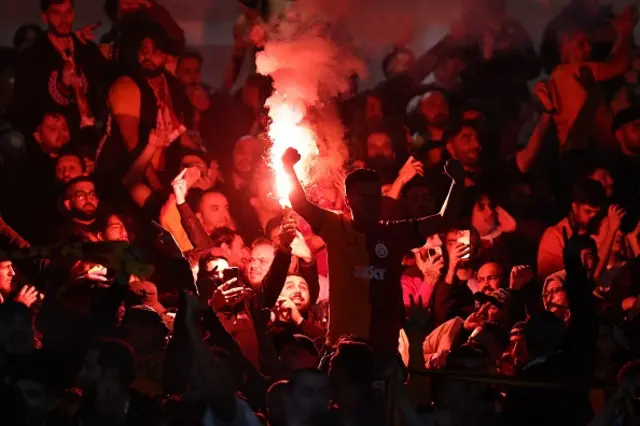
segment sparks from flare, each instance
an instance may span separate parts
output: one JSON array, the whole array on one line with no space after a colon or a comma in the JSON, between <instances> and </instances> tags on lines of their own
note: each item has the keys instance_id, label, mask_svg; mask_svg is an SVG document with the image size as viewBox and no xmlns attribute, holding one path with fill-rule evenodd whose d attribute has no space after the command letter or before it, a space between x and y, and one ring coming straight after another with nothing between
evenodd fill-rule
<instances>
[{"instance_id":1,"label":"sparks from flare","mask_svg":"<svg viewBox=\"0 0 640 426\"><path fill-rule=\"evenodd\" d=\"M309 170L311 158L318 154L318 150L314 133L303 121L307 109L302 105L296 105L287 99L287 95L281 95L277 92L267 100L266 105L269 109L269 115L271 119L268 134L272 142L270 157L270 165L275 173L275 188L279 202L283 208L291 207L289 196L292 187L288 176L284 170L282 162L282 156L288 148L295 148L299 153L302 159L295 165L295 170L301 182L305 183L307 179L307 171Z\"/></svg>"}]
</instances>

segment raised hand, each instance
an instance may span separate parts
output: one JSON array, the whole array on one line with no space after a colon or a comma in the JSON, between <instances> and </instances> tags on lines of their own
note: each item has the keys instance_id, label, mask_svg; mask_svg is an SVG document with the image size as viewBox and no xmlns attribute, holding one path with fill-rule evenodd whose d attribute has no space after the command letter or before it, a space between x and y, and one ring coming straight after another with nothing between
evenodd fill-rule
<instances>
[{"instance_id":1,"label":"raised hand","mask_svg":"<svg viewBox=\"0 0 640 426\"><path fill-rule=\"evenodd\" d=\"M517 225L517 221L505 210L501 207L497 206L496 211L498 218L498 223L501 230L506 233L512 233L516 231Z\"/></svg>"},{"instance_id":2,"label":"raised hand","mask_svg":"<svg viewBox=\"0 0 640 426\"><path fill-rule=\"evenodd\" d=\"M247 296L251 294L251 290L245 287L232 287L232 285L236 284L237 280L233 278L218 287L214 292L209 302L210 306L215 310L220 310L226 307L236 305L239 301L244 300Z\"/></svg>"},{"instance_id":3,"label":"raised hand","mask_svg":"<svg viewBox=\"0 0 640 426\"><path fill-rule=\"evenodd\" d=\"M398 177L404 181L405 183L411 181L416 175L423 176L424 174L424 167L422 163L411 156L406 162L400 170Z\"/></svg>"},{"instance_id":4,"label":"raised hand","mask_svg":"<svg viewBox=\"0 0 640 426\"><path fill-rule=\"evenodd\" d=\"M537 98L546 113L551 114L555 113L556 109L553 103L549 88L548 82L544 81L540 81L535 84L532 90L532 94Z\"/></svg>"},{"instance_id":5,"label":"raised hand","mask_svg":"<svg viewBox=\"0 0 640 426\"><path fill-rule=\"evenodd\" d=\"M80 43L85 44L95 41L96 37L94 31L102 25L102 22L97 23L85 26L74 32L74 34Z\"/></svg>"},{"instance_id":6,"label":"raised hand","mask_svg":"<svg viewBox=\"0 0 640 426\"><path fill-rule=\"evenodd\" d=\"M18 294L15 298L14 301L22 304L29 308L34 303L39 300L40 294L35 287L27 285L21 288Z\"/></svg>"},{"instance_id":7,"label":"raised hand","mask_svg":"<svg viewBox=\"0 0 640 426\"><path fill-rule=\"evenodd\" d=\"M285 251L290 251L293 242L297 235L297 223L294 217L290 215L285 215L285 219L282 221L280 233L278 238L279 242L278 249Z\"/></svg>"},{"instance_id":8,"label":"raised hand","mask_svg":"<svg viewBox=\"0 0 640 426\"><path fill-rule=\"evenodd\" d=\"M290 323L298 325L303 321L303 318L295 304L289 299L285 298L279 298L276 304L276 309L278 316L279 320L286 323Z\"/></svg>"},{"instance_id":9,"label":"raised hand","mask_svg":"<svg viewBox=\"0 0 640 426\"><path fill-rule=\"evenodd\" d=\"M609 226L610 231L617 231L620 229L622 220L627 212L618 205L610 205L607 215Z\"/></svg>"},{"instance_id":10,"label":"raised hand","mask_svg":"<svg viewBox=\"0 0 640 426\"><path fill-rule=\"evenodd\" d=\"M510 275L510 283L509 288L513 290L520 290L525 285L533 280L534 276L533 267L526 265L519 265L512 268Z\"/></svg>"},{"instance_id":11,"label":"raised hand","mask_svg":"<svg viewBox=\"0 0 640 426\"><path fill-rule=\"evenodd\" d=\"M445 264L444 260L442 255L437 255L429 257L427 256L423 256L422 250L415 254L416 265L422 273L424 281L428 284L434 285L440 277Z\"/></svg>"},{"instance_id":12,"label":"raised hand","mask_svg":"<svg viewBox=\"0 0 640 426\"><path fill-rule=\"evenodd\" d=\"M188 168L185 168L175 177L171 183L176 200L177 204L180 205L184 204L186 201L186 196L188 191L187 184L185 177Z\"/></svg>"},{"instance_id":13,"label":"raised hand","mask_svg":"<svg viewBox=\"0 0 640 426\"><path fill-rule=\"evenodd\" d=\"M449 159L446 163L444 169L445 173L457 184L464 185L465 179L465 172L463 167L461 163L457 160Z\"/></svg>"},{"instance_id":14,"label":"raised hand","mask_svg":"<svg viewBox=\"0 0 640 426\"><path fill-rule=\"evenodd\" d=\"M285 152L282 157L282 162L285 167L291 169L296 165L301 158L301 156L297 150L293 148L288 148Z\"/></svg>"}]
</instances>

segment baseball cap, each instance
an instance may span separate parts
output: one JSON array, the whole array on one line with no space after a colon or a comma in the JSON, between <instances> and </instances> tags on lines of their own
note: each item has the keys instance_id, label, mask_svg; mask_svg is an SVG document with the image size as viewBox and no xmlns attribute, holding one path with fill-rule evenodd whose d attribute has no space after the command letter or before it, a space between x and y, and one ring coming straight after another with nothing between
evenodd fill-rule
<instances>
[{"instance_id":1,"label":"baseball cap","mask_svg":"<svg viewBox=\"0 0 640 426\"><path fill-rule=\"evenodd\" d=\"M166 311L165 307L159 302L157 289L154 283L147 281L134 281L129 284L129 296L135 303L131 304L148 306L160 314L164 314Z\"/></svg>"},{"instance_id":2,"label":"baseball cap","mask_svg":"<svg viewBox=\"0 0 640 426\"><path fill-rule=\"evenodd\" d=\"M482 292L476 292L474 295L474 299L480 303L484 303L489 302L501 308L505 306L508 302L509 294L508 290L500 288L494 291L488 295Z\"/></svg>"}]
</instances>

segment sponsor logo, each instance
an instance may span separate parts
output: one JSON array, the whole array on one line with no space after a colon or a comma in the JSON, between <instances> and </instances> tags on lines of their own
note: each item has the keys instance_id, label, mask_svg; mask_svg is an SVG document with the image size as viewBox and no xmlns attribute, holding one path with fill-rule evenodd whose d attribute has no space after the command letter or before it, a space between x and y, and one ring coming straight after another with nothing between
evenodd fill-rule
<instances>
[{"instance_id":1,"label":"sponsor logo","mask_svg":"<svg viewBox=\"0 0 640 426\"><path fill-rule=\"evenodd\" d=\"M361 267L363 266L358 266L354 268L354 275L356 278L363 279L381 281L385 279L386 269L378 268L371 266Z\"/></svg>"},{"instance_id":2,"label":"sponsor logo","mask_svg":"<svg viewBox=\"0 0 640 426\"><path fill-rule=\"evenodd\" d=\"M381 259L385 259L388 255L389 251L386 245L382 242L378 242L376 246L375 247L375 253L377 257Z\"/></svg>"}]
</instances>

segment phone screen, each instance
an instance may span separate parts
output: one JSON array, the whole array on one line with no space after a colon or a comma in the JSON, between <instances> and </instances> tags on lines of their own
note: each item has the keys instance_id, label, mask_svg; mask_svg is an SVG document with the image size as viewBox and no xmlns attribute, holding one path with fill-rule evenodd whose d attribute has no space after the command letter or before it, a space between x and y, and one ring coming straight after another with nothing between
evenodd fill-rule
<instances>
[{"instance_id":1,"label":"phone screen","mask_svg":"<svg viewBox=\"0 0 640 426\"><path fill-rule=\"evenodd\" d=\"M235 267L231 267L224 270L222 274L222 280L223 284L229 283L229 288L235 288L241 286L239 268Z\"/></svg>"},{"instance_id":2,"label":"phone screen","mask_svg":"<svg viewBox=\"0 0 640 426\"><path fill-rule=\"evenodd\" d=\"M457 241L468 246L470 245L470 230L462 230L458 232L458 237ZM467 259L470 257L470 253L462 257L463 259Z\"/></svg>"}]
</instances>

